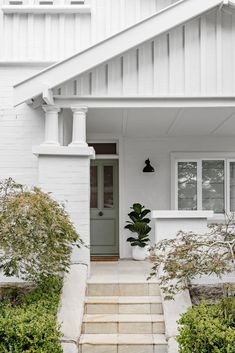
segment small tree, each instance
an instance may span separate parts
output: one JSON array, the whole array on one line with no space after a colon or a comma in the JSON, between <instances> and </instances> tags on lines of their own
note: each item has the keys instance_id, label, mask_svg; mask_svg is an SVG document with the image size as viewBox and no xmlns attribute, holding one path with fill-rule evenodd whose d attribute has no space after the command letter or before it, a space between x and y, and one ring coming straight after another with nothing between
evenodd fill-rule
<instances>
[{"instance_id":1,"label":"small tree","mask_svg":"<svg viewBox=\"0 0 235 353\"><path fill-rule=\"evenodd\" d=\"M187 288L191 285L191 281L197 277L203 275L215 275L220 277L224 274L233 272L235 269L235 221L233 216L225 215L225 224L210 225L208 233L201 235L191 232L186 232L180 231L175 238L159 242L155 247L155 258L154 265L150 274L150 278L157 275L159 276L160 284L166 299L172 299L176 293Z\"/></svg>"},{"instance_id":2,"label":"small tree","mask_svg":"<svg viewBox=\"0 0 235 353\"><path fill-rule=\"evenodd\" d=\"M44 193L40 189L35 187L31 190L15 182L10 178L0 183L0 268L6 276L16 276L25 280L38 281L51 275L57 275L69 269L71 250L74 245L80 247L82 242L63 207L50 197L48 193Z\"/></svg>"}]
</instances>

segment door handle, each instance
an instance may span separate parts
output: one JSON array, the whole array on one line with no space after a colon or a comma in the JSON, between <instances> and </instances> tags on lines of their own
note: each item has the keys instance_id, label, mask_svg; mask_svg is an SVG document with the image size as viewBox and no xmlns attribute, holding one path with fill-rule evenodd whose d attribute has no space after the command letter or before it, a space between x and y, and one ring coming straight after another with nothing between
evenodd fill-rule
<instances>
[{"instance_id":1,"label":"door handle","mask_svg":"<svg viewBox=\"0 0 235 353\"><path fill-rule=\"evenodd\" d=\"M103 212L101 210L98 214L99 216L103 216Z\"/></svg>"}]
</instances>

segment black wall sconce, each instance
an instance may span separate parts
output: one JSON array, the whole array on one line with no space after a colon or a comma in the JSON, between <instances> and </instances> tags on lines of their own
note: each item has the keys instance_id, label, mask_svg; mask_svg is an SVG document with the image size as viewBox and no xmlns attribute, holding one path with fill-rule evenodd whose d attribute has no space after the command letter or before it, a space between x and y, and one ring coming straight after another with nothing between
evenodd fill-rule
<instances>
[{"instance_id":1,"label":"black wall sconce","mask_svg":"<svg viewBox=\"0 0 235 353\"><path fill-rule=\"evenodd\" d=\"M154 166L153 168L152 165L150 163L149 157L145 162L146 165L143 170L144 173L150 173L155 172Z\"/></svg>"}]
</instances>

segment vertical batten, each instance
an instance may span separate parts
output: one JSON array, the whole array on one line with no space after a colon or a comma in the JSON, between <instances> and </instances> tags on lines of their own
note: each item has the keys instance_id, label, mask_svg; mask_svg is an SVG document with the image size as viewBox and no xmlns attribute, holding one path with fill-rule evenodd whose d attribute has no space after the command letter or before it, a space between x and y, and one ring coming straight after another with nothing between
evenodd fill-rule
<instances>
[{"instance_id":1,"label":"vertical batten","mask_svg":"<svg viewBox=\"0 0 235 353\"><path fill-rule=\"evenodd\" d=\"M45 60L49 60L51 57L51 15L47 14L45 16L45 45L44 50L45 48L45 52L44 56Z\"/></svg>"},{"instance_id":2,"label":"vertical batten","mask_svg":"<svg viewBox=\"0 0 235 353\"><path fill-rule=\"evenodd\" d=\"M119 57L115 58L108 63L108 95L114 96L116 95L117 96L122 94L122 87L121 68L121 59L122 58Z\"/></svg>"},{"instance_id":3,"label":"vertical batten","mask_svg":"<svg viewBox=\"0 0 235 353\"><path fill-rule=\"evenodd\" d=\"M29 60L32 60L34 56L34 15L32 14L28 14L27 27L27 39L28 43L27 50L25 54L26 58L27 56Z\"/></svg>"},{"instance_id":4,"label":"vertical batten","mask_svg":"<svg viewBox=\"0 0 235 353\"><path fill-rule=\"evenodd\" d=\"M74 25L74 52L78 52L81 48L81 37L82 33L81 28L81 18L80 14L75 14Z\"/></svg>"},{"instance_id":5,"label":"vertical batten","mask_svg":"<svg viewBox=\"0 0 235 353\"><path fill-rule=\"evenodd\" d=\"M64 14L60 14L59 17L59 57L60 59L64 58L65 54L65 16Z\"/></svg>"},{"instance_id":6,"label":"vertical batten","mask_svg":"<svg viewBox=\"0 0 235 353\"><path fill-rule=\"evenodd\" d=\"M175 94L176 92L180 95L184 93L184 65L183 42L183 32L182 27L179 27L170 32L170 37L169 35L170 41L170 51L169 55L170 61L169 75L170 81L170 94Z\"/></svg>"},{"instance_id":7,"label":"vertical batten","mask_svg":"<svg viewBox=\"0 0 235 353\"><path fill-rule=\"evenodd\" d=\"M235 93L235 15L233 12L232 17L232 55L233 71L232 80L233 84L233 88L232 91L234 95Z\"/></svg>"},{"instance_id":8,"label":"vertical batten","mask_svg":"<svg viewBox=\"0 0 235 353\"><path fill-rule=\"evenodd\" d=\"M223 12L222 15L222 44L221 48L222 54L222 90L223 94L230 95L233 90L233 72L234 68L233 49L234 44L233 43L233 31L232 14L226 13L228 12Z\"/></svg>"},{"instance_id":9,"label":"vertical batten","mask_svg":"<svg viewBox=\"0 0 235 353\"><path fill-rule=\"evenodd\" d=\"M153 93L153 69L152 46L152 42L147 42L140 46L139 51L139 86L138 93L141 95L152 95Z\"/></svg>"},{"instance_id":10,"label":"vertical batten","mask_svg":"<svg viewBox=\"0 0 235 353\"><path fill-rule=\"evenodd\" d=\"M123 93L127 95L133 95L137 94L137 59L136 50L131 50L123 55Z\"/></svg>"},{"instance_id":11,"label":"vertical batten","mask_svg":"<svg viewBox=\"0 0 235 353\"><path fill-rule=\"evenodd\" d=\"M154 41L154 59L155 57L154 64L154 94L157 95L167 95L169 91L169 66L168 45L168 35L166 34L167 35L162 35L156 39Z\"/></svg>"},{"instance_id":12,"label":"vertical batten","mask_svg":"<svg viewBox=\"0 0 235 353\"><path fill-rule=\"evenodd\" d=\"M200 24L200 63L200 83L201 95L204 96L205 96L206 92L206 17L204 16L200 18L199 26Z\"/></svg>"},{"instance_id":13,"label":"vertical batten","mask_svg":"<svg viewBox=\"0 0 235 353\"><path fill-rule=\"evenodd\" d=\"M12 58L10 58L16 61L19 55L19 37L20 33L19 20L19 14L14 14L13 17L13 39L11 45L12 43Z\"/></svg>"},{"instance_id":14,"label":"vertical batten","mask_svg":"<svg viewBox=\"0 0 235 353\"><path fill-rule=\"evenodd\" d=\"M217 68L216 66L217 78L217 94L220 95L222 94L222 15L221 10L220 8L217 12L216 19L216 58L217 58L216 62Z\"/></svg>"},{"instance_id":15,"label":"vertical batten","mask_svg":"<svg viewBox=\"0 0 235 353\"><path fill-rule=\"evenodd\" d=\"M144 14L143 10L141 13L141 0L136 0L135 3L135 16L136 20L135 20L136 22L140 21L141 18L145 17ZM146 5L145 7L147 7L147 3ZM147 0L145 1L147 2Z\"/></svg>"},{"instance_id":16,"label":"vertical batten","mask_svg":"<svg viewBox=\"0 0 235 353\"><path fill-rule=\"evenodd\" d=\"M200 21L197 19L185 25L185 91L186 95L200 95L200 40L199 31Z\"/></svg>"},{"instance_id":17,"label":"vertical batten","mask_svg":"<svg viewBox=\"0 0 235 353\"><path fill-rule=\"evenodd\" d=\"M205 55L206 61L206 94L209 95L215 95L217 90L217 68L216 57L217 53L216 38L216 13L214 10L213 12L206 15L206 51Z\"/></svg>"},{"instance_id":18,"label":"vertical batten","mask_svg":"<svg viewBox=\"0 0 235 353\"><path fill-rule=\"evenodd\" d=\"M126 25L126 17L125 4L125 0L119 0L120 2L120 8L119 6L120 12L120 17L121 15L120 22L120 29L122 30Z\"/></svg>"}]
</instances>

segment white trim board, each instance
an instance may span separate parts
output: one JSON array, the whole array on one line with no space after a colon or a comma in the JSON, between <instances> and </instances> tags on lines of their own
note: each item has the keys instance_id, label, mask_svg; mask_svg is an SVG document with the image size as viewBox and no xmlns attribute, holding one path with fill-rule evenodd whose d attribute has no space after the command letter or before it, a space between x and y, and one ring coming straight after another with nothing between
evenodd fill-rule
<instances>
[{"instance_id":1,"label":"white trim board","mask_svg":"<svg viewBox=\"0 0 235 353\"><path fill-rule=\"evenodd\" d=\"M56 64L38 73L19 83L14 86L14 99L15 105L19 105L29 99L40 95L42 91L42 86L46 84L49 88L53 88L121 54L134 47L170 30L171 29L196 17L216 7L224 4L224 0L180 0L148 18L103 41Z\"/></svg>"},{"instance_id":2,"label":"white trim board","mask_svg":"<svg viewBox=\"0 0 235 353\"><path fill-rule=\"evenodd\" d=\"M165 108L190 108L199 107L203 108L218 107L235 107L235 96L229 97L225 96L213 97L188 97L184 96L178 97L142 97L140 96L132 97L69 97L54 96L54 100L55 104L62 108L69 108L75 104L84 105L90 108Z\"/></svg>"}]
</instances>

